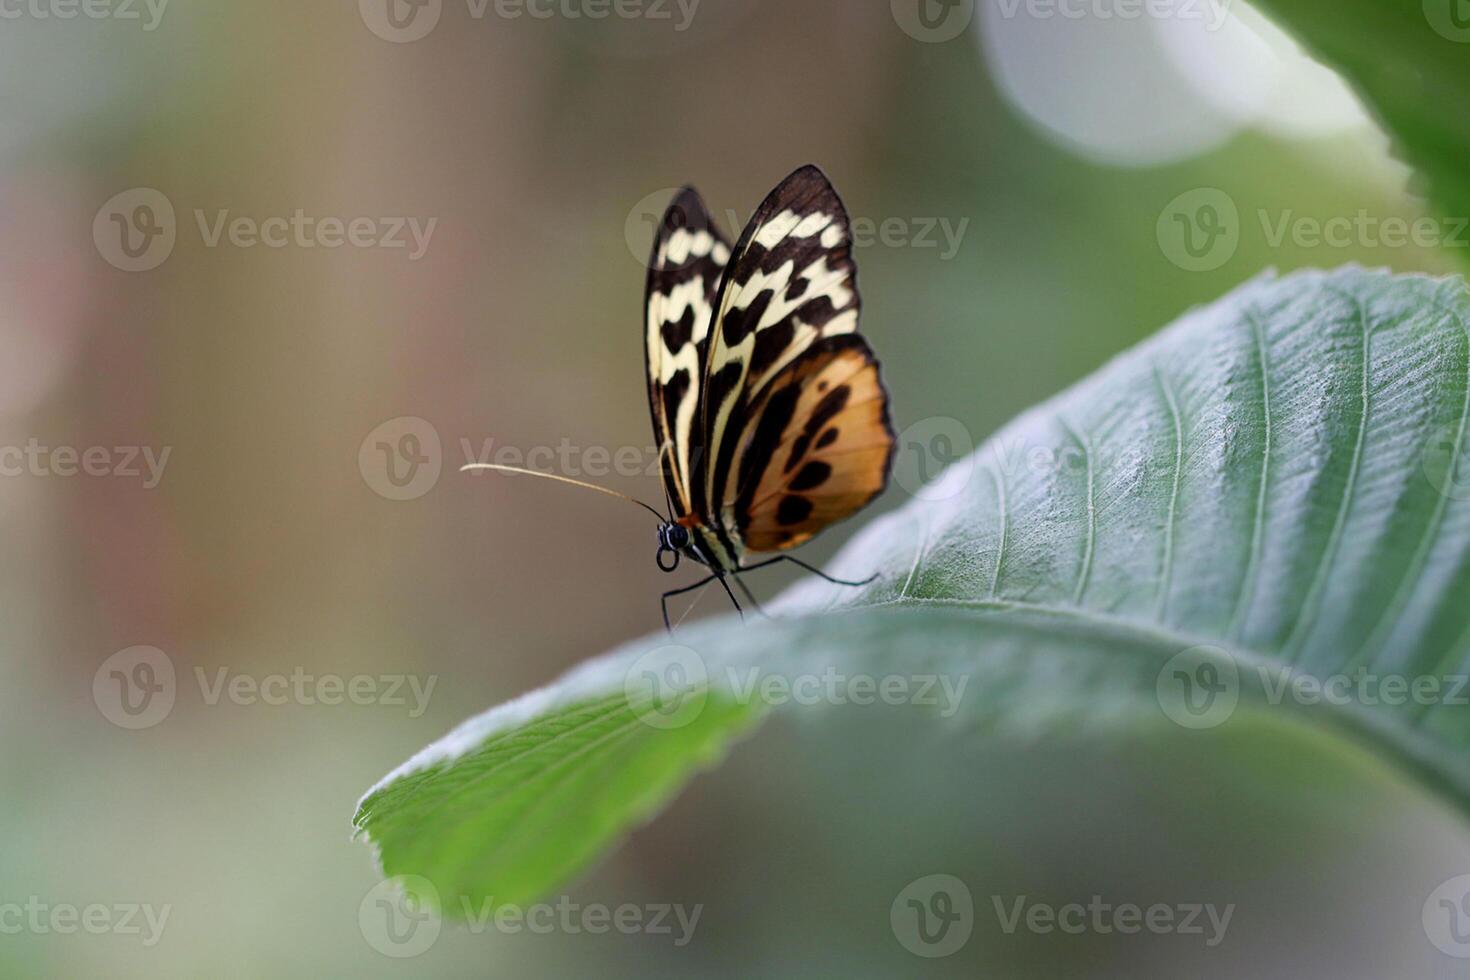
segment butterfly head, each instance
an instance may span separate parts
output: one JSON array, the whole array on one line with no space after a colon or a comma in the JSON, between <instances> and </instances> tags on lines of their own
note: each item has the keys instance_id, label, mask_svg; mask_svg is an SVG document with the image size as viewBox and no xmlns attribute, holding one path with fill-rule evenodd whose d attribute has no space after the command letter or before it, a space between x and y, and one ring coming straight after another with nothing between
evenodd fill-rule
<instances>
[{"instance_id":1,"label":"butterfly head","mask_svg":"<svg viewBox=\"0 0 1470 980\"><path fill-rule=\"evenodd\" d=\"M659 526L659 548L655 558L660 569L665 572L672 572L678 567L681 556L690 545L691 541L689 530L681 524L669 522ZM666 563L665 554L673 556Z\"/></svg>"}]
</instances>

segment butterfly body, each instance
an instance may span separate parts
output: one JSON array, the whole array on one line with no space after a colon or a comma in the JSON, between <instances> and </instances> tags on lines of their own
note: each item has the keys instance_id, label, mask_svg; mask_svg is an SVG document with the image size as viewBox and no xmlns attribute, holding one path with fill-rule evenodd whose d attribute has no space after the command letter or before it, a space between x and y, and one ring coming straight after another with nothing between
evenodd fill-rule
<instances>
[{"instance_id":1,"label":"butterfly body","mask_svg":"<svg viewBox=\"0 0 1470 980\"><path fill-rule=\"evenodd\" d=\"M894 438L876 357L857 331L860 307L848 214L830 183L817 167L803 167L769 194L733 247L727 245L695 190L687 187L677 195L659 226L648 268L645 345L650 406L670 518L659 529L658 565L671 572L683 556L708 567L735 601L725 578L785 559L810 567L784 554L749 567L743 564L751 553L784 552L865 506L885 488L892 462Z\"/></svg>"}]
</instances>

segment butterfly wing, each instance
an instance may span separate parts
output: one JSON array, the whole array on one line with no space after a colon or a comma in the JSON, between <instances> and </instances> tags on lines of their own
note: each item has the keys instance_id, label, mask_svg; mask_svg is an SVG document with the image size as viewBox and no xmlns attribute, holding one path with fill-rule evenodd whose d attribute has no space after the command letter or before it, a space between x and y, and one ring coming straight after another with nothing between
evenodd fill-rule
<instances>
[{"instance_id":1,"label":"butterfly wing","mask_svg":"<svg viewBox=\"0 0 1470 980\"><path fill-rule=\"evenodd\" d=\"M853 333L820 338L775 376L749 411L724 496L731 501L732 526L748 551L772 551L798 546L830 524L857 512L884 490L890 472L895 441L878 363L864 339Z\"/></svg>"},{"instance_id":2,"label":"butterfly wing","mask_svg":"<svg viewBox=\"0 0 1470 980\"><path fill-rule=\"evenodd\" d=\"M715 300L730 250L696 191L687 187L678 193L658 226L649 263L645 298L646 324L645 351L651 415L667 495L678 515L692 513L691 475L698 464L691 451L697 440L693 437Z\"/></svg>"},{"instance_id":3,"label":"butterfly wing","mask_svg":"<svg viewBox=\"0 0 1470 980\"><path fill-rule=\"evenodd\" d=\"M752 408L761 402L773 380L820 340L853 333L857 329L860 305L848 215L839 197L821 170L811 165L797 170L771 192L743 232L721 284L705 366L699 415L693 436L705 465L692 487L694 512L718 531L725 549L738 554L736 501L729 491L741 489L739 480L731 477L743 435L753 423Z\"/></svg>"}]
</instances>

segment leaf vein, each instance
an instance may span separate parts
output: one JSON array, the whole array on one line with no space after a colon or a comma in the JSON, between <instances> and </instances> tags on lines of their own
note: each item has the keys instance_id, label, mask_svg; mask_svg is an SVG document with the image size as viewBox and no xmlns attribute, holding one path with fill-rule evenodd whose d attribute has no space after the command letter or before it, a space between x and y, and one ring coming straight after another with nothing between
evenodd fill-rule
<instances>
[{"instance_id":1,"label":"leaf vein","mask_svg":"<svg viewBox=\"0 0 1470 980\"><path fill-rule=\"evenodd\" d=\"M1289 664L1296 664L1305 642L1316 625L1329 570L1334 564L1354 498L1371 411L1370 372L1371 358L1371 330L1360 300L1351 296L1361 331L1360 415L1347 479L1341 500L1320 561L1294 626L1282 648L1283 660Z\"/></svg>"},{"instance_id":2,"label":"leaf vein","mask_svg":"<svg viewBox=\"0 0 1470 980\"><path fill-rule=\"evenodd\" d=\"M1273 426L1269 372L1269 359L1262 326L1253 308L1247 306L1244 315L1251 327L1261 378L1263 414L1263 448L1258 489L1252 523L1252 536L1247 564L1228 635L1237 643L1243 632L1248 611L1254 599L1256 582L1263 545Z\"/></svg>"},{"instance_id":3,"label":"leaf vein","mask_svg":"<svg viewBox=\"0 0 1470 980\"><path fill-rule=\"evenodd\" d=\"M1183 459L1183 430L1180 413L1174 393L1160 369L1155 365L1155 379L1163 395L1173 423L1175 442L1175 456L1171 491L1164 529L1164 537L1156 618L1162 621L1166 621L1173 566L1175 525Z\"/></svg>"}]
</instances>

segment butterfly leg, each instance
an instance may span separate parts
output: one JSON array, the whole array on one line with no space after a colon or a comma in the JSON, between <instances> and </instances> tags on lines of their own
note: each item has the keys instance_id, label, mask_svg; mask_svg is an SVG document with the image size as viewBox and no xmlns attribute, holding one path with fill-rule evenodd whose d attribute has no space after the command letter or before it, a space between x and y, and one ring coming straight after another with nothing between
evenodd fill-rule
<instances>
[{"instance_id":1,"label":"butterfly leg","mask_svg":"<svg viewBox=\"0 0 1470 980\"><path fill-rule=\"evenodd\" d=\"M769 618L752 593L743 581L738 574L732 573L732 577L746 599L753 608L764 617Z\"/></svg>"},{"instance_id":2,"label":"butterfly leg","mask_svg":"<svg viewBox=\"0 0 1470 980\"><path fill-rule=\"evenodd\" d=\"M672 634L672 627L670 623L667 605L667 600L672 597L687 593L708 584L711 580L718 577L712 574L691 585L667 591L661 597L661 605L664 624L667 632Z\"/></svg>"},{"instance_id":3,"label":"butterfly leg","mask_svg":"<svg viewBox=\"0 0 1470 980\"><path fill-rule=\"evenodd\" d=\"M871 583L879 577L877 573L862 581L853 581L837 579L829 575L817 568L801 560L789 555L781 555L748 567L739 569L743 573L762 569L783 561L790 562L834 584L852 587L860 587Z\"/></svg>"},{"instance_id":4,"label":"butterfly leg","mask_svg":"<svg viewBox=\"0 0 1470 980\"><path fill-rule=\"evenodd\" d=\"M716 576L733 604L742 621L744 620L744 615L743 610L731 589L724 574L717 574Z\"/></svg>"}]
</instances>

